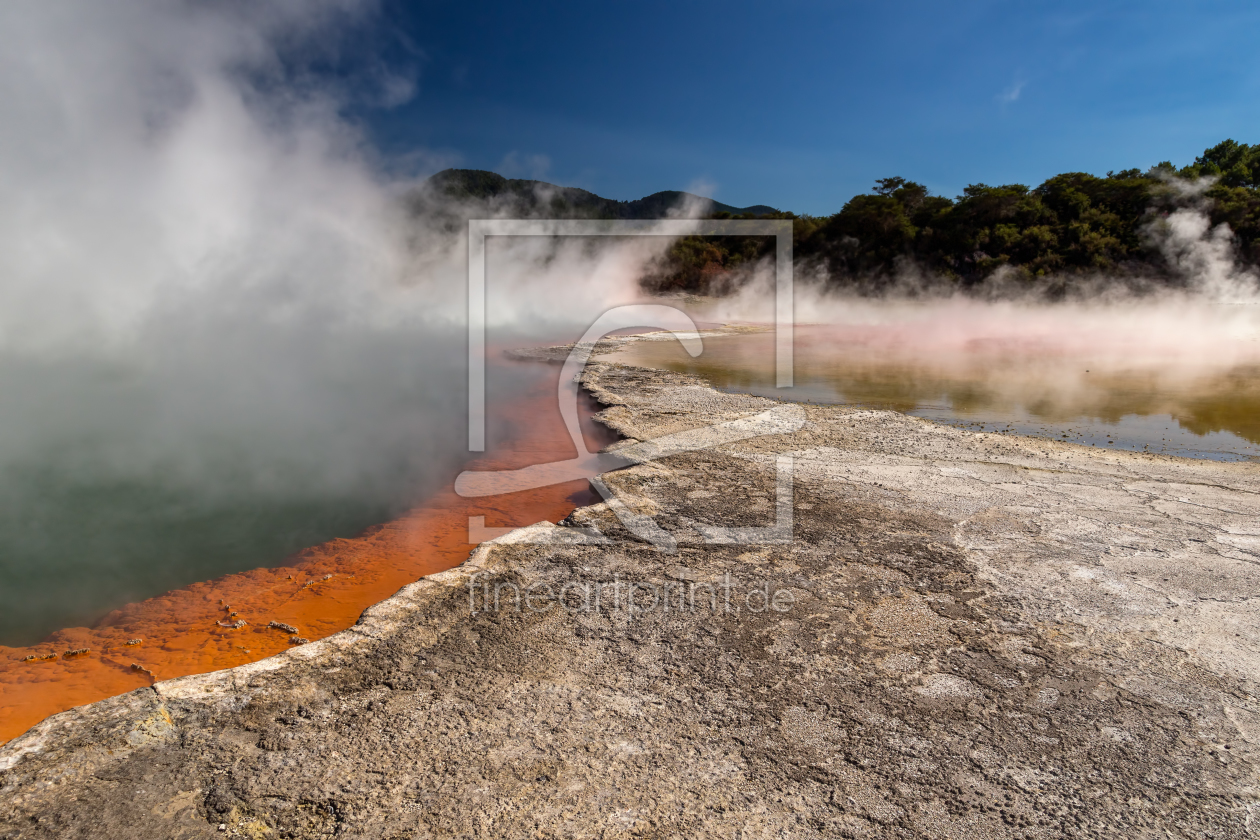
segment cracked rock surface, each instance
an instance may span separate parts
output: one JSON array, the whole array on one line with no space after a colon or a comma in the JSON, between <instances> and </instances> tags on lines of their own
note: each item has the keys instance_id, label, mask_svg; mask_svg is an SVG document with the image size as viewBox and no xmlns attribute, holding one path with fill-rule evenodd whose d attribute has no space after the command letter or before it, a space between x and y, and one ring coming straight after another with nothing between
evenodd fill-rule
<instances>
[{"instance_id":1,"label":"cracked rock surface","mask_svg":"<svg viewBox=\"0 0 1260 840\"><path fill-rule=\"evenodd\" d=\"M482 545L464 565L408 586L343 633L242 668L170 681L55 716L0 749L0 837L887 837L891 838L1248 837L1255 828L1259 658L1260 469L1253 465L1193 461L962 431L893 413L820 406L787 407L761 398L719 393L689 376L609 365L591 365L584 382L607 408L601 418L629 438L616 446L639 464L603 476L616 499ZM759 434L738 439L708 427L723 424ZM637 442L666 437L682 445L642 447ZM790 509L790 539L774 527Z\"/></svg>"}]
</instances>

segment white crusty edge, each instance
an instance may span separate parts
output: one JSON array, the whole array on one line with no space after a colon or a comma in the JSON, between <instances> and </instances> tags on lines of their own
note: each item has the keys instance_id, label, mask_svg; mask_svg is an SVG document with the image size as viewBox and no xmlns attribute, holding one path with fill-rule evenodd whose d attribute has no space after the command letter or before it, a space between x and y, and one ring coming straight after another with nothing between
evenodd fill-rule
<instances>
[{"instance_id":1,"label":"white crusty edge","mask_svg":"<svg viewBox=\"0 0 1260 840\"><path fill-rule=\"evenodd\" d=\"M296 646L265 659L227 669L171 679L52 715L0 748L0 772L10 769L24 757L55 749L58 736L90 724L105 725L122 737L118 745L106 747L116 757L145 742L155 714L166 721L172 734L175 728L165 707L167 701L227 703L240 707L248 703L252 693L248 685L256 675L281 670L297 663L318 660L349 649L369 638L382 639L396 630L403 618L452 589L463 589L474 575L501 570L505 564L494 556L496 546L551 541L558 526L546 521L523 527L479 545L461 565L425 577L401 588L397 593L367 608L353 626L318 641Z\"/></svg>"}]
</instances>

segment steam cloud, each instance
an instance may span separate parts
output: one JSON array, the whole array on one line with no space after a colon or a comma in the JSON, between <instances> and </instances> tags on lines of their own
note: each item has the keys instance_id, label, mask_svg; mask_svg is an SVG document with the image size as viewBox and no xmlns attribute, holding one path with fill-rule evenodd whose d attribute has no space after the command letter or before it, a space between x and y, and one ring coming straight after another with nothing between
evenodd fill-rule
<instances>
[{"instance_id":1,"label":"steam cloud","mask_svg":"<svg viewBox=\"0 0 1260 840\"><path fill-rule=\"evenodd\" d=\"M395 513L453 475L465 443L465 245L418 223L403 198L416 182L388 175L345 110L350 101L397 105L414 91L414 79L375 65L344 65L345 36L372 28L377 4L355 0L282 0L266 3L82 2L3 5L0 14L0 357L0 536L8 556L0 572L0 642L78 620L128 599L277 557L215 561L179 570L179 541L138 542L133 520L151 519L180 533L212 521L230 529L243 507L262 517L306 503L328 523L294 537L297 544ZM500 341L588 322L607 301L634 295L634 264L644 243L594 252L581 243L492 243L490 319ZM241 542L214 532L201 552ZM492 399L511 400L511 382L501 382ZM570 289L559 308L551 282ZM252 534L286 527L255 521ZM327 513L340 505L358 512L341 518ZM131 507L102 503L132 497Z\"/></svg>"},{"instance_id":2,"label":"steam cloud","mask_svg":"<svg viewBox=\"0 0 1260 840\"><path fill-rule=\"evenodd\" d=\"M1218 303L1241 304L1255 303L1260 292L1260 275L1252 268L1240 266L1236 260L1233 233L1226 223L1212 228L1203 193L1215 183L1215 178L1203 178L1192 182L1170 177L1169 181L1177 191L1184 205L1176 209L1165 218L1156 219L1146 230L1148 237L1157 247L1168 263L1185 281L1190 292L1199 299Z\"/></svg>"},{"instance_id":3,"label":"steam cloud","mask_svg":"<svg viewBox=\"0 0 1260 840\"><path fill-rule=\"evenodd\" d=\"M512 207L411 201L418 182L389 174L346 112L349 102L396 106L415 92L415 78L372 63L345 66L345 35L372 28L377 5L369 0L277 0L267 3L80 2L0 5L0 327L0 536L11 558L0 571L0 642L90 617L100 607L229 570L213 563L190 571L160 541L140 551L131 540L82 546L118 523L91 520L96 503L73 502L85 495L136 498L126 516L166 516L177 531L201 515L253 506L263 516L302 501L327 509L359 503L364 525L451 478L465 443L465 218L512 214ZM1191 291L1134 301L1079 301L1063 307L932 298L884 303L837 295L816 269L797 272L797 321L871 328L867 336L919 352L1004 337L1109 349L1116 356L1243 358L1256 327L1248 309L1221 310L1218 301L1252 300L1258 278L1234 265L1228 229L1212 230L1193 195L1151 230L1166 258L1192 279ZM500 345L569 340L607 307L639 300L638 278L668 244L652 236L607 241L491 240L488 247L491 342ZM709 320L772 321L772 274L763 265L738 294L698 311ZM489 399L511 401L512 383L503 380ZM86 575L78 596L67 580Z\"/></svg>"},{"instance_id":4,"label":"steam cloud","mask_svg":"<svg viewBox=\"0 0 1260 840\"><path fill-rule=\"evenodd\" d=\"M855 295L820 264L797 266L794 286L796 323L836 326L836 336L909 359L972 352L984 347L1094 359L1097 364L1116 368L1219 369L1260 361L1260 274L1238 262L1233 233L1227 224L1212 227L1203 194L1213 183L1212 179L1189 181L1169 178L1178 195L1178 206L1165 215L1154 215L1143 232L1180 285L1154 278L1072 277L1016 286L1000 270L983 285L966 293L907 264L881 296ZM774 320L774 266L764 262L749 268L729 284L735 294L706 302L698 312L708 320L765 323ZM1064 298L1051 303L1045 293L1057 286Z\"/></svg>"}]
</instances>

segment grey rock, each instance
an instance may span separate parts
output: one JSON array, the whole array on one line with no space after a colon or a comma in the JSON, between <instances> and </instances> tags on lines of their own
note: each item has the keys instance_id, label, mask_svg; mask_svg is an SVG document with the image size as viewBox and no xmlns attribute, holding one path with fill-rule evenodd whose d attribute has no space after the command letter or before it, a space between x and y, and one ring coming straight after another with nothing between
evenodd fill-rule
<instances>
[{"instance_id":1,"label":"grey rock","mask_svg":"<svg viewBox=\"0 0 1260 840\"><path fill-rule=\"evenodd\" d=\"M673 537L672 555L628 531L607 503L577 510L562 526L541 523L479 547L466 564L408 586L341 633L242 668L170 681L55 716L0 750L0 837L941 837L1249 837L1256 800L1258 617L1260 474L1254 465L1199 462L961 431L888 412L808 405L803 428L673 453L603 476L623 504ZM637 442L751 417L775 402L715 391L688 376L593 364L584 383L607 406L603 420ZM762 528L776 521L776 457L793 459L792 540L782 544L713 544L700 527ZM581 527L593 528L606 542L546 539Z\"/></svg>"}]
</instances>

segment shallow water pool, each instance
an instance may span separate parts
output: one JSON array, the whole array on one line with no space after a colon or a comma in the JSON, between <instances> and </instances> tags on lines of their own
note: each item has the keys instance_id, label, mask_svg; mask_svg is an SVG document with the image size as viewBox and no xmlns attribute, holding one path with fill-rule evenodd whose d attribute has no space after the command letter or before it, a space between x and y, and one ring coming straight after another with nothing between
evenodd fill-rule
<instances>
[{"instance_id":1,"label":"shallow water pool","mask_svg":"<svg viewBox=\"0 0 1260 840\"><path fill-rule=\"evenodd\" d=\"M1075 346L1015 337L965 339L942 345L908 340L885 329L798 325L794 343L794 386L776 389L773 331L705 338L703 354L691 359L677 341L638 341L603 359L699 375L721 390L794 400L889 409L972 430L1029 435L1092 446L1228 461L1260 459L1260 365L1237 354L1218 360L1146 352L1120 353L1113 347L1091 353L1090 344Z\"/></svg>"}]
</instances>

